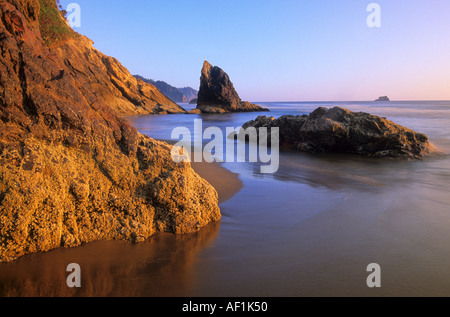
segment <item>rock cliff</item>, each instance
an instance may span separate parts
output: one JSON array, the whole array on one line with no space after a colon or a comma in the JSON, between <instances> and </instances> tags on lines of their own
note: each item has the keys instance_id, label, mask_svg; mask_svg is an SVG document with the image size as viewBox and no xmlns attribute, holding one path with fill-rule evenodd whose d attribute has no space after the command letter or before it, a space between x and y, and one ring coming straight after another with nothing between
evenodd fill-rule
<instances>
[{"instance_id":1,"label":"rock cliff","mask_svg":"<svg viewBox=\"0 0 450 317\"><path fill-rule=\"evenodd\" d=\"M408 159L421 159L427 154L431 152L433 148L426 135L410 130L384 118L361 112L357 113L338 107L328 109L321 106L309 115L299 116L284 116L278 119L272 117L262 116L243 125L244 128L253 127L257 128L264 127L279 127L280 147L300 151L313 153L324 152L341 152L381 158Z\"/></svg>"},{"instance_id":2,"label":"rock cliff","mask_svg":"<svg viewBox=\"0 0 450 317\"><path fill-rule=\"evenodd\" d=\"M115 59L104 55L92 47L90 40L72 31L61 17L53 0L8 0L0 2L0 262L7 262L29 253L48 251L58 247L74 247L90 241L109 239L121 239L135 242L144 240L158 231L181 233L193 232L210 223L220 219L217 193L213 187L194 172L189 164L173 162L170 155L170 146L141 135L119 116L126 115L167 112L184 112L184 110L166 98L153 86L136 79Z\"/></svg>"},{"instance_id":3,"label":"rock cliff","mask_svg":"<svg viewBox=\"0 0 450 317\"><path fill-rule=\"evenodd\" d=\"M258 105L252 104L248 102L242 102L229 77L222 69L216 66L212 66L209 62L205 61L202 69L200 83L200 87L198 95L197 108L204 113L216 113L239 112L268 111L268 110Z\"/></svg>"}]
</instances>

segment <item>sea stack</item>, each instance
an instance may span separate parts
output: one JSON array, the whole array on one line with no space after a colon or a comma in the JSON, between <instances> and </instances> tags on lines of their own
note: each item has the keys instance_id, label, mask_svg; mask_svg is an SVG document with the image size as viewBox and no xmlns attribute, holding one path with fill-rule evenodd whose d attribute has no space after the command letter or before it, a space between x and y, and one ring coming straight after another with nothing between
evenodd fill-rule
<instances>
[{"instance_id":1,"label":"sea stack","mask_svg":"<svg viewBox=\"0 0 450 317\"><path fill-rule=\"evenodd\" d=\"M227 73L217 66L213 66L207 61L205 61L201 72L200 87L198 95L197 108L203 113L218 113L241 112L247 112L270 111L258 105L242 101L234 87Z\"/></svg>"},{"instance_id":2,"label":"sea stack","mask_svg":"<svg viewBox=\"0 0 450 317\"><path fill-rule=\"evenodd\" d=\"M44 252L60 247L74 247L97 240L126 240L132 242L142 242L157 232L185 233L195 232L210 223L221 219L217 191L194 171L189 163L175 163L171 156L171 146L140 134L123 119L122 115L185 111L162 95L154 86L137 80L116 59L106 56L94 48L90 40L74 32L60 14L55 0L7 0L0 2L0 40L2 52L0 56L0 213L0 262L9 262L29 253Z\"/></svg>"},{"instance_id":3,"label":"sea stack","mask_svg":"<svg viewBox=\"0 0 450 317\"><path fill-rule=\"evenodd\" d=\"M312 153L327 152L335 152L355 154L369 157L399 159L423 159L426 154L431 153L433 148L426 135L408 129L384 118L361 112L353 112L344 108L336 107L329 109L320 107L309 115L297 116L284 116L277 119L265 116L259 116L255 121L250 121L243 125L244 130L250 127L259 128L263 127L272 128L279 128L280 147L286 149ZM268 142L272 138L269 133Z\"/></svg>"}]
</instances>

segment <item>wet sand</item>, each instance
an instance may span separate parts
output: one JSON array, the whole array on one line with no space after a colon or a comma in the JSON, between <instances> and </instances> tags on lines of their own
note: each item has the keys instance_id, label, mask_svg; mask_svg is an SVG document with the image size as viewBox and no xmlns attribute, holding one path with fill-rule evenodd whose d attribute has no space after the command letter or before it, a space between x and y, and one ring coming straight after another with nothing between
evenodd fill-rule
<instances>
[{"instance_id":1,"label":"wet sand","mask_svg":"<svg viewBox=\"0 0 450 317\"><path fill-rule=\"evenodd\" d=\"M204 161L202 162L191 162L192 167L196 173L207 181L215 188L219 195L219 204L226 202L239 192L243 188L243 184L238 175L223 167L217 162L209 163ZM175 144L175 141L161 140L162 141L171 144ZM192 156L193 158L195 154L195 148L191 148Z\"/></svg>"},{"instance_id":2,"label":"wet sand","mask_svg":"<svg viewBox=\"0 0 450 317\"><path fill-rule=\"evenodd\" d=\"M221 204L222 219L219 230L211 242L197 252L195 261L187 274L191 281L181 286L187 296L256 296L444 296L450 296L450 231L450 197L447 192L450 185L450 156L428 158L422 161L395 162L332 154L314 155L303 153L280 153L280 170L273 175L261 175L258 164L226 162L220 165L238 174L245 186L233 198ZM273 116L308 114L319 106L342 106L353 111L362 111L389 118L396 123L426 134L435 145L450 154L450 102L438 102L392 102L384 104L362 103L292 103L268 104ZM254 119L255 114L228 114L219 116L194 116L138 117L133 122L133 126L153 138L164 139L170 138L173 127L192 127L194 117L203 119L204 128L218 127L223 130ZM380 264L382 272L382 288L371 289L366 283L367 266L371 263Z\"/></svg>"},{"instance_id":3,"label":"wet sand","mask_svg":"<svg viewBox=\"0 0 450 317\"><path fill-rule=\"evenodd\" d=\"M243 184L240 179L238 175L224 168L217 163L205 163L207 162L197 163L193 162L191 165L195 172L210 183L217 191L219 195L219 204L222 204L230 199L243 188Z\"/></svg>"}]
</instances>

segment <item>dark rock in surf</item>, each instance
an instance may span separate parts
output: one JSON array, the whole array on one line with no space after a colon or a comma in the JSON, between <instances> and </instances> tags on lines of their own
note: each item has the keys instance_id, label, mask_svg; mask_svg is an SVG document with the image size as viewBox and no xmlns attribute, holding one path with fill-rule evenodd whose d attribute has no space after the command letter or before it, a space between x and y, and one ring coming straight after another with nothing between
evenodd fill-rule
<instances>
[{"instance_id":1,"label":"dark rock in surf","mask_svg":"<svg viewBox=\"0 0 450 317\"><path fill-rule=\"evenodd\" d=\"M246 123L242 128L257 127L279 128L280 144L281 148L286 148L294 150L312 153L327 152L338 152L356 154L369 157L403 159L422 159L426 154L431 153L432 147L426 135L411 130L386 119L363 112L356 113L343 108L337 107L329 109L320 107L309 115L297 116L284 116L278 119L272 117L260 116L255 120Z\"/></svg>"}]
</instances>

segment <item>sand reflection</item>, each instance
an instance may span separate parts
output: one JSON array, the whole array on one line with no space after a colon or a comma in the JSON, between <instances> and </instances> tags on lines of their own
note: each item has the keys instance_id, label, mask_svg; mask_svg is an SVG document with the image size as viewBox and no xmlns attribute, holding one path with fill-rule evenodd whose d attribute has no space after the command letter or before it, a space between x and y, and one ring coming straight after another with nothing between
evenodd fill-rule
<instances>
[{"instance_id":1,"label":"sand reflection","mask_svg":"<svg viewBox=\"0 0 450 317\"><path fill-rule=\"evenodd\" d=\"M158 234L146 243L132 245L126 242L118 241L105 241L88 244L82 247L71 249L60 249L44 254L35 254L24 257L13 263L0 265L0 296L29 297L47 297L88 296L99 297L124 296L131 297L186 296L193 285L192 266L198 252L216 238L220 226L218 222L206 227L199 232L192 234L180 236L169 234ZM66 268L69 263L78 263L81 267L82 288L76 289L67 288L66 281L67 275Z\"/></svg>"}]
</instances>

